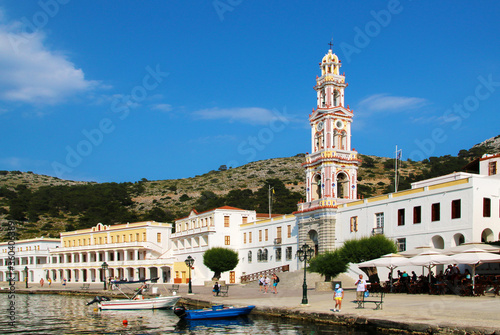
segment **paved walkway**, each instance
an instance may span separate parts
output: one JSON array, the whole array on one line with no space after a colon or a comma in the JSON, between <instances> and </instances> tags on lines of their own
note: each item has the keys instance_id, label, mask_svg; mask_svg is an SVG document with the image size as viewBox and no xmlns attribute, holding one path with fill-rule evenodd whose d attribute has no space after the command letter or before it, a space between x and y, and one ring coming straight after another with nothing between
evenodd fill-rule
<instances>
[{"instance_id":1,"label":"paved walkway","mask_svg":"<svg viewBox=\"0 0 500 335\"><path fill-rule=\"evenodd\" d=\"M345 296L340 313L330 312L334 305L331 292L317 292L313 289L307 290L308 305L302 305L302 290L295 286L287 288L282 279L279 285L277 294L259 292L259 286L255 283L244 285L230 285L228 297L213 297L210 287L193 286L193 295L187 295L187 285L181 285L179 295L191 300L214 303L221 303L240 306L245 305L256 305L256 312L260 311L277 315L294 314L305 317L309 315L315 318L337 323L368 323L383 327L403 329L417 331L450 332L454 330L461 330L470 333L500 333L500 297L495 297L491 292L481 297L470 297L425 295L387 294L384 298L383 310L374 310L374 304L367 304L364 309L356 309L355 296L355 291L348 287L345 292ZM80 291L90 294L104 294L102 283L92 283L89 290L80 290L81 284L70 283L64 287L58 283L49 288L47 284L41 289L39 284L30 284L29 291L65 291L69 292ZM159 293L167 294L166 288L171 286L159 284ZM24 285L17 284L18 291L24 291ZM110 290L105 293L110 294Z\"/></svg>"}]
</instances>

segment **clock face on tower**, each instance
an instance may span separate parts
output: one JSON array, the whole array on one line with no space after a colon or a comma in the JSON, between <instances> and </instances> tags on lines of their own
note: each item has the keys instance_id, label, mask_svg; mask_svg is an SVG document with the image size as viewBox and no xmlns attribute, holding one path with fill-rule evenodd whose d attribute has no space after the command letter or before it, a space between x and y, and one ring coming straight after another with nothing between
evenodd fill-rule
<instances>
[{"instance_id":1,"label":"clock face on tower","mask_svg":"<svg viewBox=\"0 0 500 335\"><path fill-rule=\"evenodd\" d=\"M317 131L321 131L323 128L323 122L322 121L318 123L317 126Z\"/></svg>"},{"instance_id":2,"label":"clock face on tower","mask_svg":"<svg viewBox=\"0 0 500 335\"><path fill-rule=\"evenodd\" d=\"M344 127L344 124L342 120L337 120L335 123L336 128L341 129L345 128Z\"/></svg>"}]
</instances>

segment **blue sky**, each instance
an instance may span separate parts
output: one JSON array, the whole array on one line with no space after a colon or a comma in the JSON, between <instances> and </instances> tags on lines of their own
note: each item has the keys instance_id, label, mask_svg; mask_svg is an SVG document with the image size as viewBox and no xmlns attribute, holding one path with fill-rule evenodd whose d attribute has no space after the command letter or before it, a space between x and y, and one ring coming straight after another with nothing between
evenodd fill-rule
<instances>
[{"instance_id":1,"label":"blue sky","mask_svg":"<svg viewBox=\"0 0 500 335\"><path fill-rule=\"evenodd\" d=\"M354 111L352 142L358 153L389 157L394 155L396 145L403 150L403 159L419 160L431 156L452 154L499 134L500 77L499 2L491 1L308 1L207 0L203 1L88 1L70 0L0 1L0 170L22 170L74 180L117 182L185 178L216 170L222 165L235 167L257 160L290 156L310 151L310 134L308 116L316 104L315 77L321 73L318 64L329 48L328 44L333 37L333 51L341 58L347 82L345 101Z\"/></svg>"}]
</instances>

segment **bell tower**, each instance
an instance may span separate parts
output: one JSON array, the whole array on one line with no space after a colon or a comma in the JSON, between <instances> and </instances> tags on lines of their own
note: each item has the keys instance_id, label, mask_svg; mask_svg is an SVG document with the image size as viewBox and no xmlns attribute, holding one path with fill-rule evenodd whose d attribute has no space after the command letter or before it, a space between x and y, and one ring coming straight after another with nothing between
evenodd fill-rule
<instances>
[{"instance_id":1,"label":"bell tower","mask_svg":"<svg viewBox=\"0 0 500 335\"><path fill-rule=\"evenodd\" d=\"M317 105L309 116L309 120L311 128L311 151L307 154L304 164L306 179L306 202L298 204L298 210L295 214L298 220L299 236L299 245L307 244L315 249L316 253L335 249L336 243L337 220L337 209L340 204L357 200L357 172L360 161L357 157L357 152L351 148L351 127L353 115L353 111L345 104L344 95L347 85L344 74L340 74L341 60L332 52L330 43L330 48L319 64L322 76L316 78L316 84L314 88L317 94Z\"/></svg>"},{"instance_id":2,"label":"bell tower","mask_svg":"<svg viewBox=\"0 0 500 335\"><path fill-rule=\"evenodd\" d=\"M311 128L311 153L306 156L306 161L303 165L306 171L306 202L313 202L321 199L328 200L329 204L333 205L357 198L357 170L360 162L357 158L357 152L351 149L351 128L353 113L344 102L344 93L347 86L344 74L340 74L341 61L330 49L320 62L321 76L316 78L317 106L309 116Z\"/></svg>"}]
</instances>

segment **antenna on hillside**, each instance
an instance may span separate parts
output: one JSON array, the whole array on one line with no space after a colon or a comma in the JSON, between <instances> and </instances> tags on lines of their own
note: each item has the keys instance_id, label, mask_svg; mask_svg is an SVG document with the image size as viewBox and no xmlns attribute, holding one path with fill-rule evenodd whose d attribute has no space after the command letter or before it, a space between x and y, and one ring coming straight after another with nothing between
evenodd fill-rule
<instances>
[{"instance_id":1,"label":"antenna on hillside","mask_svg":"<svg viewBox=\"0 0 500 335\"><path fill-rule=\"evenodd\" d=\"M398 183L399 179L398 174L398 160L401 160L402 156L402 149L399 149L399 151L396 144L396 148L395 155L396 153L395 164L395 192L399 191L398 190Z\"/></svg>"}]
</instances>

